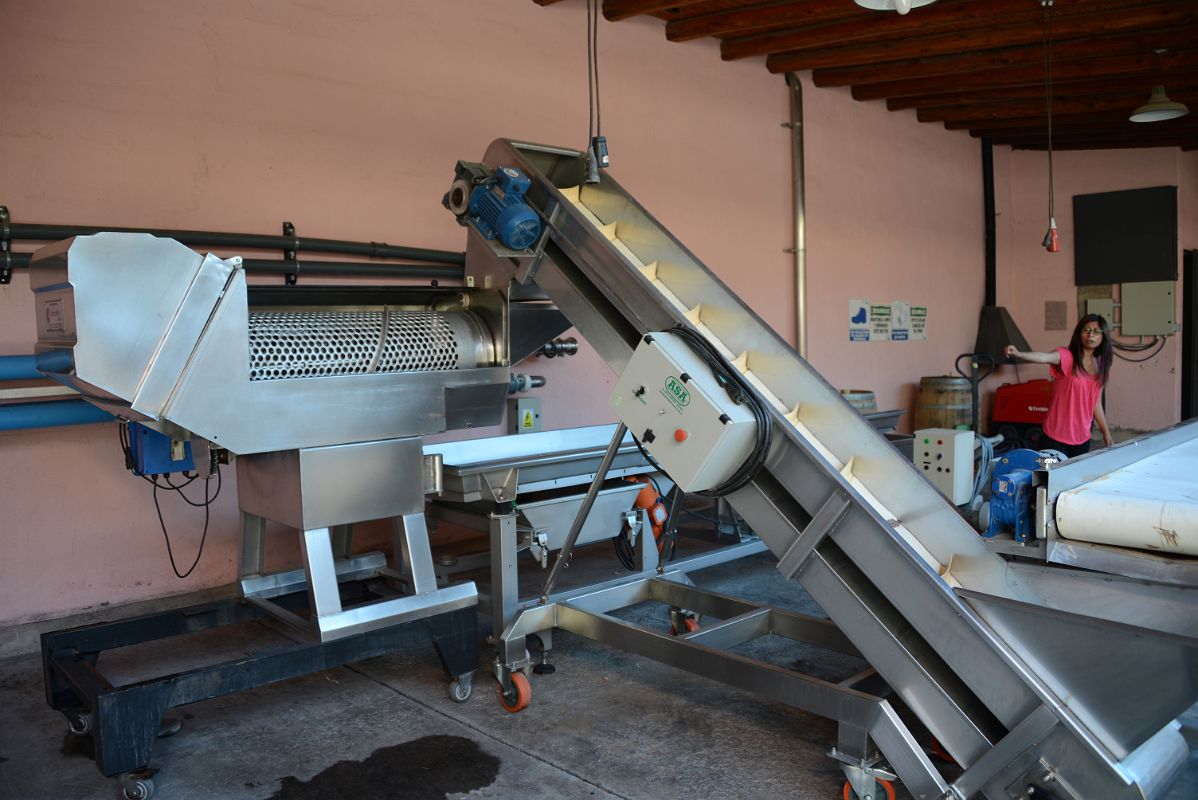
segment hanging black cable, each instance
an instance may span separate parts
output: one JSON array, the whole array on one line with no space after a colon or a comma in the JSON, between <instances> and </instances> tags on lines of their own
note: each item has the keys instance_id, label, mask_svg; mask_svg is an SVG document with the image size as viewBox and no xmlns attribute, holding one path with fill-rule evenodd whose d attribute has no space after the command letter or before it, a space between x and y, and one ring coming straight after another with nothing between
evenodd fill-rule
<instances>
[{"instance_id":1,"label":"hanging black cable","mask_svg":"<svg viewBox=\"0 0 1198 800\"><path fill-rule=\"evenodd\" d=\"M748 484L764 465L768 454L772 431L772 416L741 374L718 351L705 337L688 327L679 325L666 331L681 338L711 370L717 382L725 391L734 404L746 406L753 416L756 424L755 441L753 449L741 466L723 483L710 489L696 493L707 496L720 497L734 492Z\"/></svg>"}]
</instances>

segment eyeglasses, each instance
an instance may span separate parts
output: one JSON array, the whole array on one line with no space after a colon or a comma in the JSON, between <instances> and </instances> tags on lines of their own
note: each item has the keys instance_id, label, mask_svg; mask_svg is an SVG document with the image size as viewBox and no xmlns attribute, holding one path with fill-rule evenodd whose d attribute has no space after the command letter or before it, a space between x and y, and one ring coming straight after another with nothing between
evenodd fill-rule
<instances>
[{"instance_id":1,"label":"eyeglasses","mask_svg":"<svg viewBox=\"0 0 1198 800\"><path fill-rule=\"evenodd\" d=\"M1086 334L1101 334L1102 332L1101 328L1095 328L1087 327L1082 329L1081 333Z\"/></svg>"}]
</instances>

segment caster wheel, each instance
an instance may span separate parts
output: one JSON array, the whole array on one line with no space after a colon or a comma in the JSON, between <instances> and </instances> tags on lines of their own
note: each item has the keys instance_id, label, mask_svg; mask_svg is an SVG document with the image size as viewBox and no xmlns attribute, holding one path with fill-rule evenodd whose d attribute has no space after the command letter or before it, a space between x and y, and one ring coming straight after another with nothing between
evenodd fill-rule
<instances>
[{"instance_id":1,"label":"caster wheel","mask_svg":"<svg viewBox=\"0 0 1198 800\"><path fill-rule=\"evenodd\" d=\"M955 764L956 762L952 755L947 752L939 741L933 737L930 744L930 749L933 755L945 762Z\"/></svg>"},{"instance_id":2,"label":"caster wheel","mask_svg":"<svg viewBox=\"0 0 1198 800\"><path fill-rule=\"evenodd\" d=\"M671 621L670 633L673 637L688 633L692 633L700 630L700 622L694 617L689 615L685 616L680 615L678 621ZM679 620L681 623L681 631L678 625Z\"/></svg>"},{"instance_id":3,"label":"caster wheel","mask_svg":"<svg viewBox=\"0 0 1198 800\"><path fill-rule=\"evenodd\" d=\"M468 681L464 681L459 678L455 678L449 685L449 696L454 702L463 703L469 699L472 693L472 682Z\"/></svg>"},{"instance_id":4,"label":"caster wheel","mask_svg":"<svg viewBox=\"0 0 1198 800\"><path fill-rule=\"evenodd\" d=\"M888 800L895 800L895 791L891 782L877 778L876 783L884 790ZM846 780L843 789L843 800L865 800L865 798L859 798L853 789L850 782ZM869 798L869 800L879 800L879 796L875 795L873 798Z\"/></svg>"},{"instance_id":5,"label":"caster wheel","mask_svg":"<svg viewBox=\"0 0 1198 800\"><path fill-rule=\"evenodd\" d=\"M149 778L137 778L122 781L122 795L125 800L148 800L153 796L155 789L153 780Z\"/></svg>"},{"instance_id":6,"label":"caster wheel","mask_svg":"<svg viewBox=\"0 0 1198 800\"><path fill-rule=\"evenodd\" d=\"M517 713L527 707L531 701L531 686L527 677L521 672L516 671L509 675L512 687L511 693L504 693L502 684L497 688L501 704L505 710L511 713Z\"/></svg>"},{"instance_id":7,"label":"caster wheel","mask_svg":"<svg viewBox=\"0 0 1198 800\"><path fill-rule=\"evenodd\" d=\"M90 733L93 725L91 712L73 712L67 715L67 718L70 734L77 736L84 736Z\"/></svg>"}]
</instances>

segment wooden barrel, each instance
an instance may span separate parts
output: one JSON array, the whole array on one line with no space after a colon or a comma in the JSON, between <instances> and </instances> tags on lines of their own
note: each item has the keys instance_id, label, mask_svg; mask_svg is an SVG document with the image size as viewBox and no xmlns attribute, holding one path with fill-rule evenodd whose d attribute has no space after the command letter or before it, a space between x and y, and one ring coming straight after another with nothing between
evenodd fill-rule
<instances>
[{"instance_id":1,"label":"wooden barrel","mask_svg":"<svg viewBox=\"0 0 1198 800\"><path fill-rule=\"evenodd\" d=\"M953 429L959 426L969 427L972 421L971 390L969 380L963 377L951 376L930 376L921 378L916 402L914 420L914 429L939 428Z\"/></svg>"},{"instance_id":2,"label":"wooden barrel","mask_svg":"<svg viewBox=\"0 0 1198 800\"><path fill-rule=\"evenodd\" d=\"M841 389L840 392L845 399L861 414L873 413L877 411L876 399L872 391L856 389Z\"/></svg>"}]
</instances>

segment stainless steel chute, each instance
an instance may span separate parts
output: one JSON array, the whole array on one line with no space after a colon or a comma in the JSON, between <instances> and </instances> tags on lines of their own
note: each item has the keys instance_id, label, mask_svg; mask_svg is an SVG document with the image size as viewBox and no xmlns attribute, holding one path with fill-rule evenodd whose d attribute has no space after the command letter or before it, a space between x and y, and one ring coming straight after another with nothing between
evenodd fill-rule
<instances>
[{"instance_id":1,"label":"stainless steel chute","mask_svg":"<svg viewBox=\"0 0 1198 800\"><path fill-rule=\"evenodd\" d=\"M802 583L843 632L966 770L951 783L939 774L890 711L842 721L838 755L855 787L872 768L865 736L872 738L915 797L1025 797L1029 787L1076 799L1158 797L1182 768L1187 750L1172 720L1198 698L1198 638L1192 628L1154 624L1138 607L1094 612L1107 592L1106 577L1045 574L1028 581L1001 556L991 552L944 498L830 386L607 173L595 184L583 184L582 153L500 139L487 148L486 165L520 168L533 182L526 196L549 225L543 239L528 253L503 253L470 229L466 273L484 285L538 284L618 374L624 370L643 335L682 324L704 335L746 378L773 415L773 436L765 469L728 499L779 558L779 570ZM577 621L586 611L568 603L528 611L505 632L504 657L509 666L518 663L524 635L546 625L572 625L572 630L601 630L604 620ZM1072 650L1117 664L1121 681L1135 686L1135 713L1117 690L1111 669L1080 670L1083 659L1058 657ZM1181 589L1182 613L1192 614L1198 602L1192 588ZM1067 580L1075 602L1061 610L1058 588ZM1146 604L1164 596L1154 584L1139 588ZM820 694L819 709L836 703Z\"/></svg>"},{"instance_id":2,"label":"stainless steel chute","mask_svg":"<svg viewBox=\"0 0 1198 800\"><path fill-rule=\"evenodd\" d=\"M245 514L240 584L244 597L325 641L477 604L474 583L437 588L424 517L425 496L439 487L439 461L423 457L421 436L449 429L498 424L509 382L507 300L494 291L424 286L388 287L249 287L239 259L200 255L174 241L143 234L103 233L69 240L41 249L32 260L31 279L38 310L38 367L120 417L154 424L175 437L193 434L237 455L239 505ZM305 568L279 574L265 571L265 522L267 518L298 529ZM379 553L351 555L348 525L382 517L396 520L392 562ZM384 577L406 590L372 602L343 606L339 584L373 575ZM306 589L309 596L307 619L278 604L278 597Z\"/></svg>"}]
</instances>

